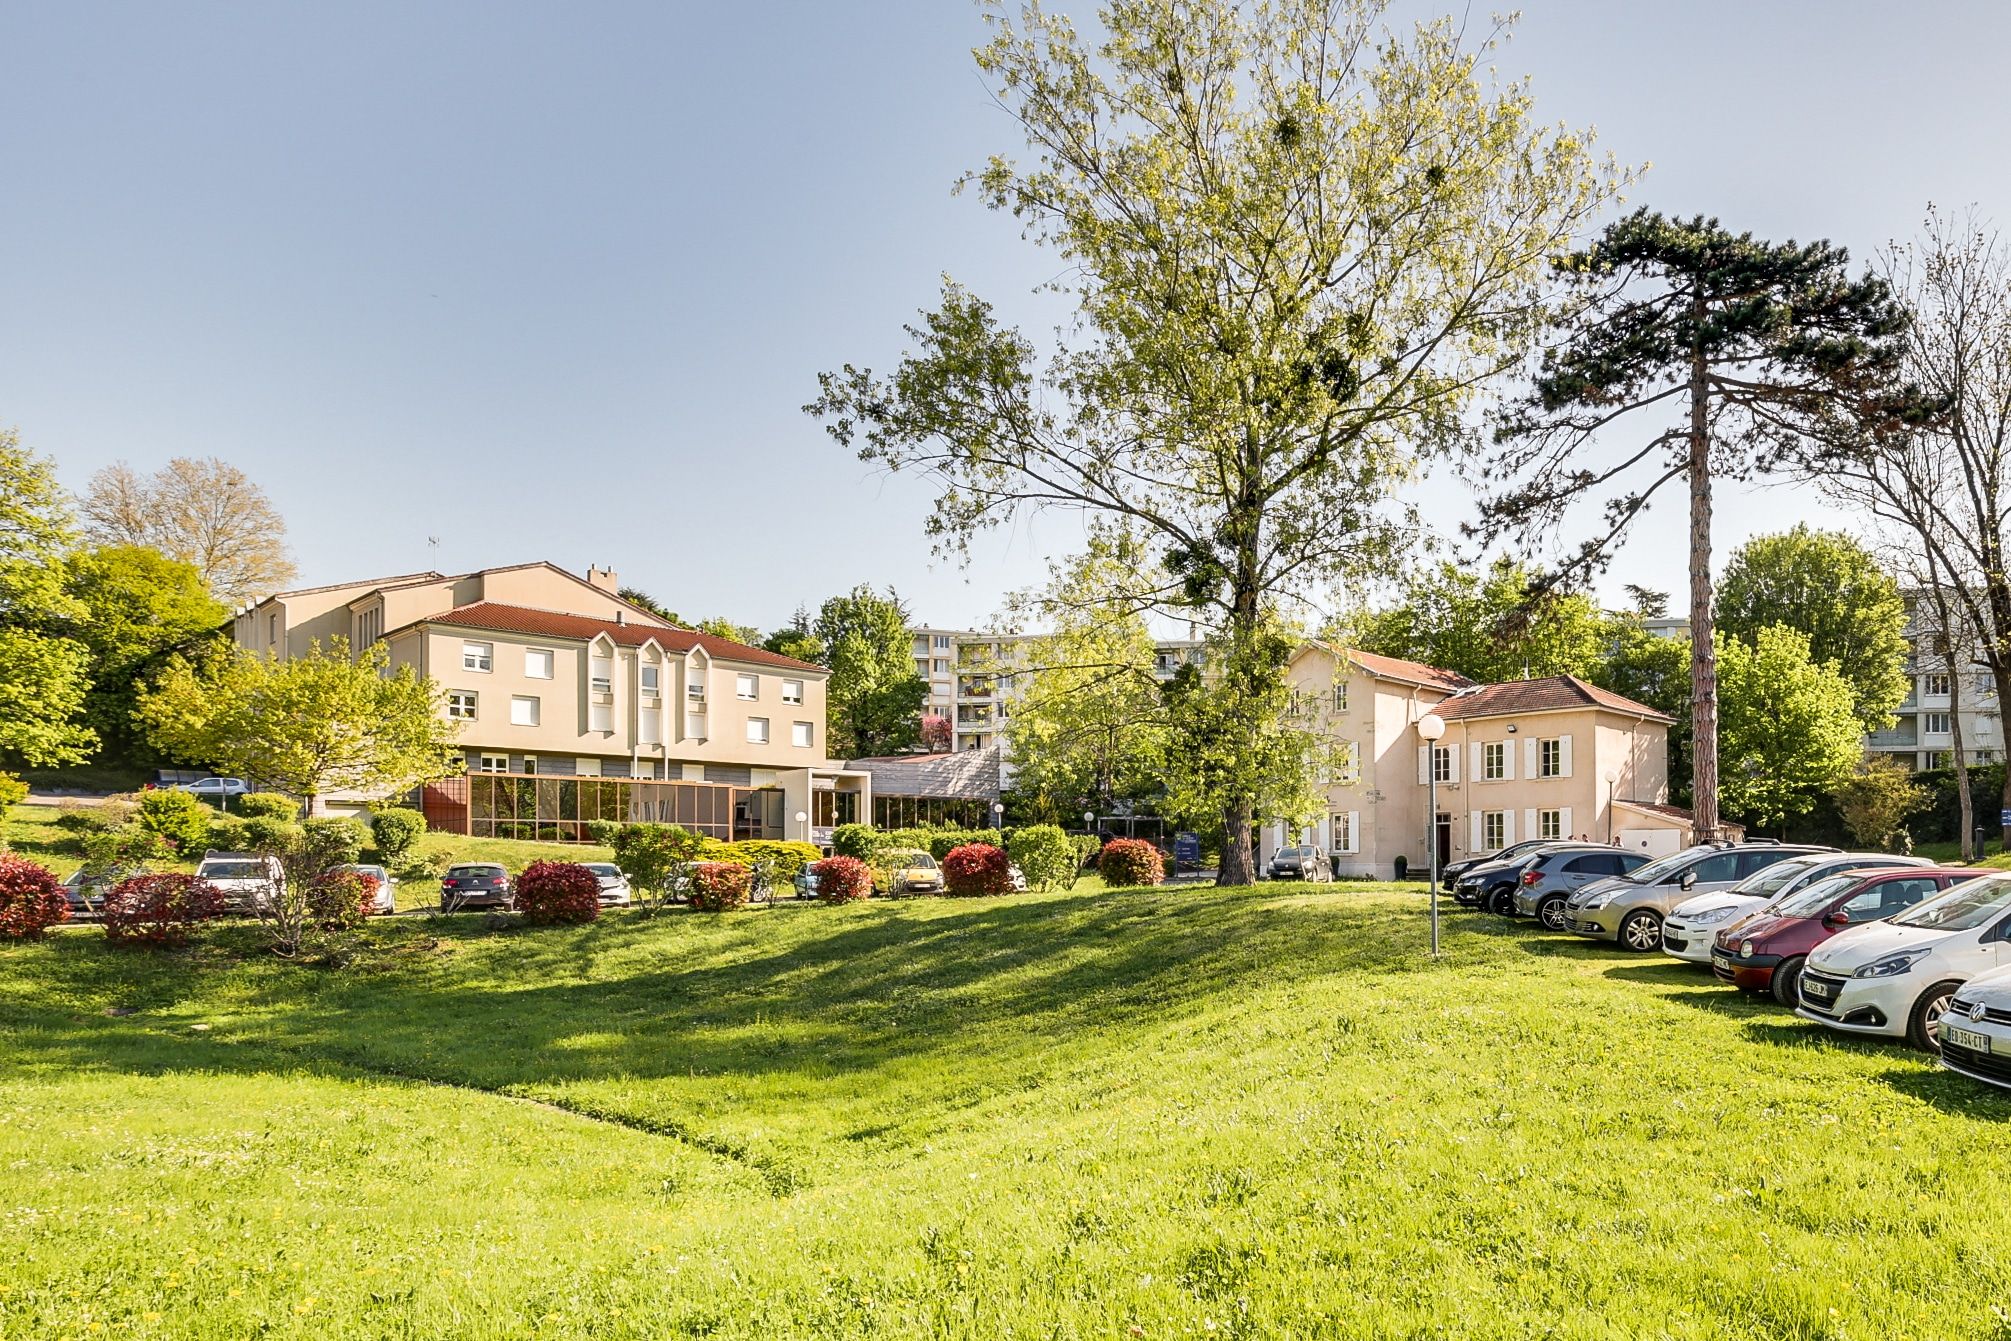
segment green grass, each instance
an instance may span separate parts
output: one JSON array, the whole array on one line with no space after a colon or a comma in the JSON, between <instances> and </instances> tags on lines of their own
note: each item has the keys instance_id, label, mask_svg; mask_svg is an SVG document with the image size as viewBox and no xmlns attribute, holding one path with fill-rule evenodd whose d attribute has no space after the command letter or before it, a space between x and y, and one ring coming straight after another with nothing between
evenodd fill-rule
<instances>
[{"instance_id":1,"label":"green grass","mask_svg":"<svg viewBox=\"0 0 2011 1341\"><path fill-rule=\"evenodd\" d=\"M786 907L729 915L614 916L588 928L485 931L479 918L375 923L367 960L341 973L270 962L241 928L185 953L120 953L84 929L0 953L0 1337L279 1337L1338 1337L2003 1338L2011 1289L2011 1102L1898 1048L1836 1037L1669 961L1637 957L1464 912L1448 918L1444 961L1425 957L1421 894L1389 885L1194 889Z\"/></svg>"}]
</instances>

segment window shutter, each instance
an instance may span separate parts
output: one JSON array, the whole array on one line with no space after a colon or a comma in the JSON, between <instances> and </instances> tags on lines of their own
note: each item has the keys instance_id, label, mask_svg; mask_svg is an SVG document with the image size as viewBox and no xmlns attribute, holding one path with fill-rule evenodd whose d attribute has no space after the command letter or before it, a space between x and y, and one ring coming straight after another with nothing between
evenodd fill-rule
<instances>
[{"instance_id":1,"label":"window shutter","mask_svg":"<svg viewBox=\"0 0 2011 1341\"><path fill-rule=\"evenodd\" d=\"M1572 747L1573 739L1572 735L1567 734L1560 737L1560 775L1565 778L1571 777L1573 770L1573 752Z\"/></svg>"},{"instance_id":2,"label":"window shutter","mask_svg":"<svg viewBox=\"0 0 2011 1341\"><path fill-rule=\"evenodd\" d=\"M1452 744L1445 747L1448 752L1448 781L1455 784L1460 780L1461 746L1457 744Z\"/></svg>"},{"instance_id":3,"label":"window shutter","mask_svg":"<svg viewBox=\"0 0 2011 1341\"><path fill-rule=\"evenodd\" d=\"M1477 853L1483 851L1484 836L1483 825L1483 816L1479 810L1469 811L1470 821L1470 839L1469 850Z\"/></svg>"},{"instance_id":4,"label":"window shutter","mask_svg":"<svg viewBox=\"0 0 2011 1341\"><path fill-rule=\"evenodd\" d=\"M1560 809L1560 836L1568 838L1574 836L1572 810L1569 806Z\"/></svg>"},{"instance_id":5,"label":"window shutter","mask_svg":"<svg viewBox=\"0 0 2011 1341\"><path fill-rule=\"evenodd\" d=\"M1540 837L1540 833L1537 810L1533 808L1524 809L1524 822L1526 829L1526 836L1530 838Z\"/></svg>"},{"instance_id":6,"label":"window shutter","mask_svg":"<svg viewBox=\"0 0 2011 1341\"><path fill-rule=\"evenodd\" d=\"M1344 850L1351 853L1358 853L1360 849L1360 820L1358 811L1348 811L1346 815L1346 846Z\"/></svg>"},{"instance_id":7,"label":"window shutter","mask_svg":"<svg viewBox=\"0 0 2011 1341\"><path fill-rule=\"evenodd\" d=\"M1419 784L1425 784L1429 782L1430 754L1430 746L1418 746L1417 780Z\"/></svg>"},{"instance_id":8,"label":"window shutter","mask_svg":"<svg viewBox=\"0 0 2011 1341\"><path fill-rule=\"evenodd\" d=\"M1477 782L1482 781L1482 768L1486 747L1483 743L1473 747L1470 752L1470 781Z\"/></svg>"},{"instance_id":9,"label":"window shutter","mask_svg":"<svg viewBox=\"0 0 2011 1341\"><path fill-rule=\"evenodd\" d=\"M1534 780L1539 776L1539 742L1534 736L1524 740L1524 777Z\"/></svg>"},{"instance_id":10,"label":"window shutter","mask_svg":"<svg viewBox=\"0 0 2011 1341\"><path fill-rule=\"evenodd\" d=\"M1503 771L1505 780L1514 781L1517 776L1517 753L1514 740L1510 739L1503 744Z\"/></svg>"},{"instance_id":11,"label":"window shutter","mask_svg":"<svg viewBox=\"0 0 2011 1341\"><path fill-rule=\"evenodd\" d=\"M1515 812L1511 809L1502 811L1502 842L1504 847L1513 845L1517 840L1515 820Z\"/></svg>"}]
</instances>

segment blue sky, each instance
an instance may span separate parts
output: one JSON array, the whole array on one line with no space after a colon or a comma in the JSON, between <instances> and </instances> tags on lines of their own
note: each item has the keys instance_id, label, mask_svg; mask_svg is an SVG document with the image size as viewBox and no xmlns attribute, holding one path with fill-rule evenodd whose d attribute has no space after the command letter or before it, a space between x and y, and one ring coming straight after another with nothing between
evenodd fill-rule
<instances>
[{"instance_id":1,"label":"blue sky","mask_svg":"<svg viewBox=\"0 0 2011 1341\"><path fill-rule=\"evenodd\" d=\"M304 581L549 559L574 569L605 562L689 617L718 613L765 627L858 581L893 584L932 623L979 622L1079 534L1059 517L985 541L969 570L931 563L921 529L926 487L869 475L800 413L820 370L851 361L885 368L900 354L902 326L951 273L1040 330L1053 315L1028 293L1056 268L1006 220L949 191L958 173L1019 142L970 65L979 15L959 0L741 5L493 3L473 4L10 4L0 15L0 415L79 487L104 463L216 454L251 471L284 510ZM1673 213L1708 212L1765 235L1835 238L1859 254L1914 230L1929 200L2011 221L2001 54L2011 33L2011 8L1989 0L1898 5L1532 0L1499 68L1532 77L1544 117L1590 127L1622 161L1653 163L1633 198ZM1610 578L1679 590L1682 520L1673 498L1631 542ZM1779 488L1723 500L1719 548L1803 517L1832 520L1813 499ZM1470 505L1448 479L1419 495L1450 528Z\"/></svg>"}]
</instances>

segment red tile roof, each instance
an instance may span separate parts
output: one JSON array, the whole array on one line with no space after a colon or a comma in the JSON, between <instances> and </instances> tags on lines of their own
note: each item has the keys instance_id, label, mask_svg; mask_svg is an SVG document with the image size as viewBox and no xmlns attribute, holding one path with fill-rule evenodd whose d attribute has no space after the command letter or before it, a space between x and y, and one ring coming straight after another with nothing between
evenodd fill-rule
<instances>
[{"instance_id":1,"label":"red tile roof","mask_svg":"<svg viewBox=\"0 0 2011 1341\"><path fill-rule=\"evenodd\" d=\"M667 650L680 653L702 648L710 657L742 663L822 673L826 668L708 634L667 625L617 621L491 602L480 602L414 621L414 625L435 624L587 642L603 634L620 646L639 647L652 639Z\"/></svg>"},{"instance_id":2,"label":"red tile roof","mask_svg":"<svg viewBox=\"0 0 2011 1341\"><path fill-rule=\"evenodd\" d=\"M1456 673L1422 663L1356 650L1347 650L1343 655L1363 670L1373 675L1426 687L1453 690L1470 687L1474 682Z\"/></svg>"},{"instance_id":3,"label":"red tile roof","mask_svg":"<svg viewBox=\"0 0 2011 1341\"><path fill-rule=\"evenodd\" d=\"M1667 723L1673 719L1651 707L1568 675L1562 675L1483 686L1437 703L1431 710L1446 720L1510 715L1575 708L1600 708Z\"/></svg>"}]
</instances>

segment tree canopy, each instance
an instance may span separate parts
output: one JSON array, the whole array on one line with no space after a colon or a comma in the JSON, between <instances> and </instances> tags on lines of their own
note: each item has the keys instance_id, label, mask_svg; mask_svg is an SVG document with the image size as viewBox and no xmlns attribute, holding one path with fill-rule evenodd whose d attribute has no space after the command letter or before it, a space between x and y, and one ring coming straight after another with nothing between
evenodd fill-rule
<instances>
[{"instance_id":1,"label":"tree canopy","mask_svg":"<svg viewBox=\"0 0 2011 1341\"><path fill-rule=\"evenodd\" d=\"M1531 574L1521 565L1503 557L1482 574L1449 561L1426 570L1406 587L1399 602L1357 616L1352 641L1363 650L1423 662L1485 683L1561 674L1591 678L1605 659L1613 637L1612 623L1591 597L1578 592L1532 592Z\"/></svg>"},{"instance_id":2,"label":"tree canopy","mask_svg":"<svg viewBox=\"0 0 2011 1341\"><path fill-rule=\"evenodd\" d=\"M142 762L147 748L132 717L141 683L163 668L169 656L180 654L202 662L208 649L219 650L226 639L221 629L230 612L210 594L195 566L138 546L108 546L82 551L68 566L67 590L80 606L74 637L89 650L92 680L84 702L84 719L100 740L102 755L124 763Z\"/></svg>"},{"instance_id":3,"label":"tree canopy","mask_svg":"<svg viewBox=\"0 0 2011 1341\"><path fill-rule=\"evenodd\" d=\"M941 551L965 557L979 532L1054 506L1135 526L1147 549L1127 596L1209 630L1214 674L1184 692L1210 727L1214 800L1228 833L1221 879L1233 885L1254 880L1247 843L1271 744L1263 714L1280 691L1304 597L1322 585L1381 565L1409 533L1390 488L1468 434L1468 412L1485 381L1519 363L1547 323L1547 263L1606 199L1615 177L1590 161L1584 136L1538 124L1527 88L1490 79L1488 44L1468 48L1451 19L1386 34L1375 0L1283 0L1257 7L1225 0L1115 0L1102 11L1094 43L1036 4L988 6L994 39L977 53L979 69L1024 133L1032 160L998 158L969 179L988 206L1017 215L1032 240L1057 252L1077 320L1045 353L954 281L909 333L915 347L888 377L848 365L825 376L811 409L839 442L882 468L925 473L936 495L925 525Z\"/></svg>"},{"instance_id":4,"label":"tree canopy","mask_svg":"<svg viewBox=\"0 0 2011 1341\"><path fill-rule=\"evenodd\" d=\"M64 588L68 556L75 543L74 520L50 462L21 445L17 431L0 429L0 753L36 767L80 762L96 740L81 720L89 672L89 650L67 634L81 610Z\"/></svg>"},{"instance_id":5,"label":"tree canopy","mask_svg":"<svg viewBox=\"0 0 2011 1341\"><path fill-rule=\"evenodd\" d=\"M81 506L91 539L104 546L149 546L170 558L193 564L216 599L233 608L269 595L290 583L296 571L287 550L285 520L260 486L241 469L217 458L175 458L149 477L122 462L103 468L93 476Z\"/></svg>"},{"instance_id":6,"label":"tree canopy","mask_svg":"<svg viewBox=\"0 0 2011 1341\"><path fill-rule=\"evenodd\" d=\"M1721 743L1724 762L1722 792L1725 811L1762 827L1775 828L1810 811L1818 799L1853 773L1863 755L1862 731L1854 711L1850 685L1835 668L1812 660L1807 636L1797 630L1777 626L1757 631L1750 644L1721 636L1718 648L1722 686Z\"/></svg>"},{"instance_id":7,"label":"tree canopy","mask_svg":"<svg viewBox=\"0 0 2011 1341\"><path fill-rule=\"evenodd\" d=\"M825 600L815 621L814 634L823 644L831 674L827 683L827 732L834 757L862 757L904 750L918 742L921 712L928 685L915 671L907 611L891 588L884 596L863 584L848 593Z\"/></svg>"}]
</instances>

